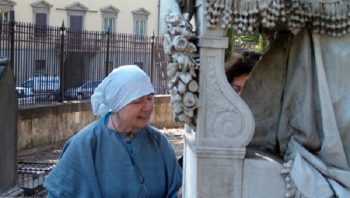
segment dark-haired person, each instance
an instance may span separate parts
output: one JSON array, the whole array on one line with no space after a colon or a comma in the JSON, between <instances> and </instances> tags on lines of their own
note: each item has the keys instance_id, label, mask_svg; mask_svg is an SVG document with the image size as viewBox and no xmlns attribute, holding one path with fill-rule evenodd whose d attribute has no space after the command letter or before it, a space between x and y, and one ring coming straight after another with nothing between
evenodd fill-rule
<instances>
[{"instance_id":1,"label":"dark-haired person","mask_svg":"<svg viewBox=\"0 0 350 198\"><path fill-rule=\"evenodd\" d=\"M255 60L248 58L243 57L245 56L236 56L233 60L229 61L226 65L225 71L228 82L229 82L234 90L238 93L240 93L246 81L249 77L249 75L256 62Z\"/></svg>"}]
</instances>

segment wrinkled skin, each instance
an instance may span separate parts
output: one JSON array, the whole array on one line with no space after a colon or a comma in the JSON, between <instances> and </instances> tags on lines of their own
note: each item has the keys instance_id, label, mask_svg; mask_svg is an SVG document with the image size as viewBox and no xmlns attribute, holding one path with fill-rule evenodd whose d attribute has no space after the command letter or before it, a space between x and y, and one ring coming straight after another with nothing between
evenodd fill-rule
<instances>
[{"instance_id":1,"label":"wrinkled skin","mask_svg":"<svg viewBox=\"0 0 350 198\"><path fill-rule=\"evenodd\" d=\"M148 123L151 117L152 111L153 113L154 101L154 94L151 94L144 96L137 99L133 101L124 107L119 111L115 113L114 112L110 118L110 126L120 132L136 132L145 127Z\"/></svg>"}]
</instances>

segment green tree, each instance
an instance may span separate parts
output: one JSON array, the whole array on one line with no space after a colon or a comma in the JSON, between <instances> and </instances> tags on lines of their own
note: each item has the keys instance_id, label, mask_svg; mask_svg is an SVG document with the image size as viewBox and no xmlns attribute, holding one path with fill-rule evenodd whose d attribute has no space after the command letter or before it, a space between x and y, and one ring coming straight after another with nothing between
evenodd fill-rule
<instances>
[{"instance_id":1,"label":"green tree","mask_svg":"<svg viewBox=\"0 0 350 198\"><path fill-rule=\"evenodd\" d=\"M234 47L235 41L248 44L248 46L252 46L253 50L258 52L263 53L268 49L269 45L270 41L269 43L270 38L261 34L257 31L253 34L249 34L235 35L234 32L233 28L230 28L227 32L227 36L229 39L229 45L227 50L226 51L225 56L225 60L229 57L233 55L235 50Z\"/></svg>"},{"instance_id":2,"label":"green tree","mask_svg":"<svg viewBox=\"0 0 350 198\"><path fill-rule=\"evenodd\" d=\"M229 41L228 48L225 52L225 61L234 54L235 50L235 36L233 28L229 28L226 35L227 36Z\"/></svg>"},{"instance_id":3,"label":"green tree","mask_svg":"<svg viewBox=\"0 0 350 198\"><path fill-rule=\"evenodd\" d=\"M261 34L259 34L259 40L257 48L257 51L263 53L269 48L269 38L265 36L264 36Z\"/></svg>"}]
</instances>

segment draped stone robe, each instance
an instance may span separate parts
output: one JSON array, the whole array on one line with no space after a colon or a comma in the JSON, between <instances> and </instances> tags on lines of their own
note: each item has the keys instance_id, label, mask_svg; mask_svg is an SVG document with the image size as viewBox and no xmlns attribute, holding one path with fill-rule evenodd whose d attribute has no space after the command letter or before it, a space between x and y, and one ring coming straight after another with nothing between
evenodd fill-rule
<instances>
[{"instance_id":1,"label":"draped stone robe","mask_svg":"<svg viewBox=\"0 0 350 198\"><path fill-rule=\"evenodd\" d=\"M329 197L335 194L339 197L350 197L350 58L350 36L336 37L311 33L310 31L304 30L295 35L288 33L281 33L268 51L257 64L252 73L242 92L242 96L252 110L256 123L255 135L250 145L278 153L287 161L294 160L290 175L298 190L306 197Z\"/></svg>"}]
</instances>

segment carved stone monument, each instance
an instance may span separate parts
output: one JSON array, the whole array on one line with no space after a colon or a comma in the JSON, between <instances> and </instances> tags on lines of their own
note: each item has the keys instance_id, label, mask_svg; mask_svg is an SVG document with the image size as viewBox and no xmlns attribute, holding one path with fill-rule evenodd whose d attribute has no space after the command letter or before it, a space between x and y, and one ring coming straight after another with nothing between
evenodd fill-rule
<instances>
[{"instance_id":1,"label":"carved stone monument","mask_svg":"<svg viewBox=\"0 0 350 198\"><path fill-rule=\"evenodd\" d=\"M20 188L16 186L16 167L17 149L16 151L17 143L17 112L18 108L17 101L17 95L15 89L15 82L13 73L10 67L9 67L7 59L0 59L0 126L0 197L8 197L19 196L23 192Z\"/></svg>"},{"instance_id":2,"label":"carved stone monument","mask_svg":"<svg viewBox=\"0 0 350 198\"><path fill-rule=\"evenodd\" d=\"M184 156L184 196L188 198L232 197L236 198L303 197L350 197L350 129L349 98L350 88L349 75L350 35L350 2L346 0L205 0L163 0L161 6L161 19L165 19L162 29L165 53L169 56L168 72L169 80L169 89L172 96L175 117L186 124ZM229 27L233 27L237 34L268 30L276 33L276 39L256 66L242 92L242 98L231 89L224 74L224 52L228 44L225 34ZM182 6L191 5L195 27L191 27L189 15L180 11L190 11Z\"/></svg>"}]
</instances>

